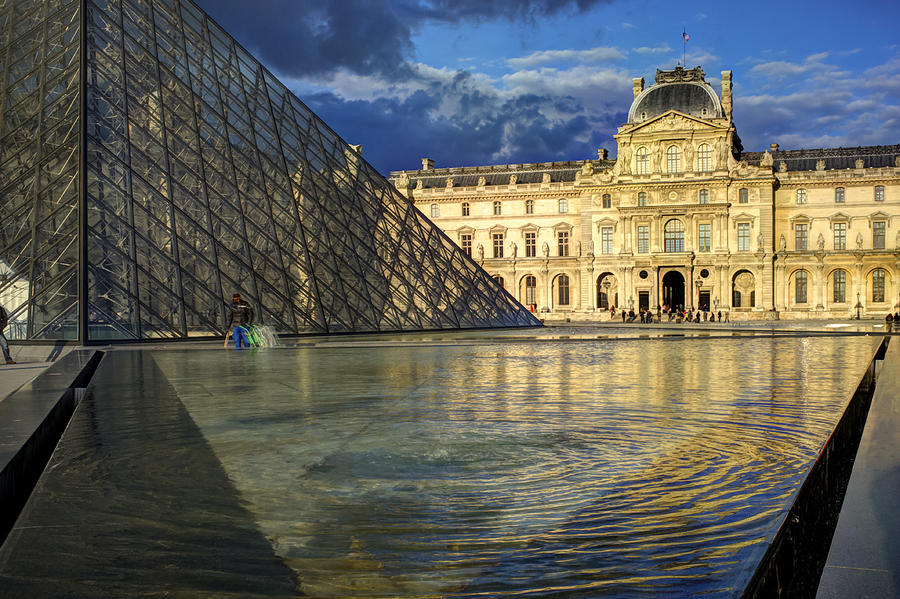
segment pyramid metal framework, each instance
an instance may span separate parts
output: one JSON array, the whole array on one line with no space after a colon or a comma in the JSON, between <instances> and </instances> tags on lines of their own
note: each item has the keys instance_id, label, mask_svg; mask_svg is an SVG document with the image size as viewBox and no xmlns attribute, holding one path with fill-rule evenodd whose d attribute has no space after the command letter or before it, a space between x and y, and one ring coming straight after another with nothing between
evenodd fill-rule
<instances>
[{"instance_id":1,"label":"pyramid metal framework","mask_svg":"<svg viewBox=\"0 0 900 599\"><path fill-rule=\"evenodd\" d=\"M0 0L0 57L4 79L0 91L0 300L12 314L11 338L97 340L200 337L223 334L230 295L237 291L256 307L261 320L282 333L376 331L539 325L533 316L424 217L360 156L190 0Z\"/></svg>"}]
</instances>

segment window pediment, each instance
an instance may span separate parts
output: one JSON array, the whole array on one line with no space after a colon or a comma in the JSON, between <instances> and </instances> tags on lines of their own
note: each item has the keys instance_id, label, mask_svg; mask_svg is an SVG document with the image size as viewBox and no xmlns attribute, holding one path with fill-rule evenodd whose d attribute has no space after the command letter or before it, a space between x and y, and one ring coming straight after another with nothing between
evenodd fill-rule
<instances>
[{"instance_id":1,"label":"window pediment","mask_svg":"<svg viewBox=\"0 0 900 599\"><path fill-rule=\"evenodd\" d=\"M883 221L887 223L890 223L891 216L884 212L879 211L868 216L868 225L871 229L873 222L879 221Z\"/></svg>"},{"instance_id":2,"label":"window pediment","mask_svg":"<svg viewBox=\"0 0 900 599\"><path fill-rule=\"evenodd\" d=\"M506 233L507 229L508 228L501 225L494 225L489 229L490 233Z\"/></svg>"},{"instance_id":3,"label":"window pediment","mask_svg":"<svg viewBox=\"0 0 900 599\"><path fill-rule=\"evenodd\" d=\"M529 223L525 225L520 228L523 233L530 232L538 233L540 228L540 227L532 223Z\"/></svg>"},{"instance_id":4,"label":"window pediment","mask_svg":"<svg viewBox=\"0 0 900 599\"><path fill-rule=\"evenodd\" d=\"M834 214L833 213L829 218L830 223L840 222L849 222L851 219L850 215L845 213L839 212Z\"/></svg>"},{"instance_id":5,"label":"window pediment","mask_svg":"<svg viewBox=\"0 0 900 599\"><path fill-rule=\"evenodd\" d=\"M800 224L804 223L808 224L812 222L812 219L808 216L804 214L798 214L790 219L791 224L800 223Z\"/></svg>"},{"instance_id":6,"label":"window pediment","mask_svg":"<svg viewBox=\"0 0 900 599\"><path fill-rule=\"evenodd\" d=\"M609 218L604 218L604 219L597 221L597 231L600 232L602 228L607 227L611 227L615 230L617 228L618 222L617 220Z\"/></svg>"},{"instance_id":7,"label":"window pediment","mask_svg":"<svg viewBox=\"0 0 900 599\"><path fill-rule=\"evenodd\" d=\"M572 224L567 222L560 222L553 226L554 232L563 231L571 231L573 228Z\"/></svg>"},{"instance_id":8,"label":"window pediment","mask_svg":"<svg viewBox=\"0 0 900 599\"><path fill-rule=\"evenodd\" d=\"M749 223L752 225L755 223L756 217L755 215L748 213L740 213L732 217L733 226L736 227L738 223Z\"/></svg>"},{"instance_id":9,"label":"window pediment","mask_svg":"<svg viewBox=\"0 0 900 599\"><path fill-rule=\"evenodd\" d=\"M456 229L456 230L458 234L473 234L475 233L475 229L469 226L463 226Z\"/></svg>"}]
</instances>

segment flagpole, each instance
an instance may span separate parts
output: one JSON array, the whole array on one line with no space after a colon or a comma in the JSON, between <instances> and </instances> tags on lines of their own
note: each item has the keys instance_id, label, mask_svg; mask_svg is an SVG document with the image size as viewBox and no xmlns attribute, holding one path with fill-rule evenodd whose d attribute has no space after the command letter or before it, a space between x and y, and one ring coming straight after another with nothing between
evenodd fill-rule
<instances>
[{"instance_id":1,"label":"flagpole","mask_svg":"<svg viewBox=\"0 0 900 599\"><path fill-rule=\"evenodd\" d=\"M686 30L683 26L683 36L682 34L683 42L683 56L682 65L685 69L686 67L686 41L687 41L685 36L686 32Z\"/></svg>"}]
</instances>

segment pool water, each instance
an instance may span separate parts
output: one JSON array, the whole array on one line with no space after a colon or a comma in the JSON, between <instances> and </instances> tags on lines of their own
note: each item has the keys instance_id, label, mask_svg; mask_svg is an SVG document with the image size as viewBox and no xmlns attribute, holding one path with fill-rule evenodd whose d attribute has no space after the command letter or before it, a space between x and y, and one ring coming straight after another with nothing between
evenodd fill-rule
<instances>
[{"instance_id":1,"label":"pool water","mask_svg":"<svg viewBox=\"0 0 900 599\"><path fill-rule=\"evenodd\" d=\"M442 337L439 342L406 336L396 343L332 342L320 346L239 352L222 350L152 353L278 554L294 570L306 595L318 597L565 597L732 596L742 590L803 478L840 416L877 344L876 337L799 337L568 339L552 339L540 343L511 334L485 341L482 335Z\"/></svg>"}]
</instances>

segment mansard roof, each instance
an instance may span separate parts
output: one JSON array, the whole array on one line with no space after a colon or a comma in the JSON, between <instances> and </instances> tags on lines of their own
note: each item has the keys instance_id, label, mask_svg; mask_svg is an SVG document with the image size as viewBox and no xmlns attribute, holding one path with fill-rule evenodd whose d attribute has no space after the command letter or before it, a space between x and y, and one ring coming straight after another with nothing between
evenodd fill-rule
<instances>
[{"instance_id":1,"label":"mansard roof","mask_svg":"<svg viewBox=\"0 0 900 599\"><path fill-rule=\"evenodd\" d=\"M477 186L480 178L484 176L486 185L508 185L511 175L516 175L517 184L542 183L545 174L550 174L550 182L574 182L585 161L566 161L560 162L534 163L465 167L420 170L394 171L390 172L390 178L395 179L405 174L409 177L413 188L421 180L423 188L436 188L445 187L447 178L451 178L455 187ZM614 166L615 160L590 160L595 171Z\"/></svg>"},{"instance_id":2,"label":"mansard roof","mask_svg":"<svg viewBox=\"0 0 900 599\"><path fill-rule=\"evenodd\" d=\"M679 66L671 71L657 70L656 83L643 91L635 98L628 114L628 123L639 123L653 118L673 109L688 115L703 118L719 118L725 116L718 96L711 86L705 80L705 74L700 67L688 69Z\"/></svg>"},{"instance_id":3,"label":"mansard roof","mask_svg":"<svg viewBox=\"0 0 900 599\"><path fill-rule=\"evenodd\" d=\"M856 168L856 160L863 159L863 168L872 168L894 166L900 153L900 145L886 145L882 146L867 146L851 148L831 148L815 149L781 150L770 152L774 160L775 170L779 170L779 162L784 161L787 167L787 171L815 171L817 160L825 160L825 170L838 169L851 169ZM759 165L764 152L744 152L740 158L753 165Z\"/></svg>"}]
</instances>

